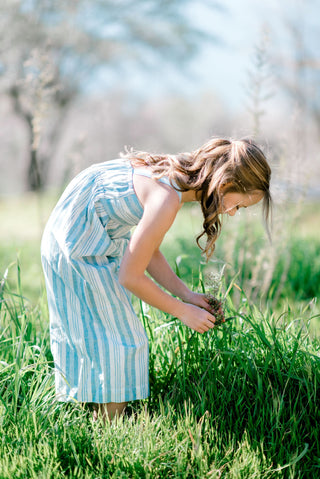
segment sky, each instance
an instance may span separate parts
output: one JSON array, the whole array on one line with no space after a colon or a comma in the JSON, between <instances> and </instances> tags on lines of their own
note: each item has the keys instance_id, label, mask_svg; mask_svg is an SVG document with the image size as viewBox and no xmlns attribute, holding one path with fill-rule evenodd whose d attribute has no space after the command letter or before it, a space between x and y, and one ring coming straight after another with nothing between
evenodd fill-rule
<instances>
[{"instance_id":1,"label":"sky","mask_svg":"<svg viewBox=\"0 0 320 479\"><path fill-rule=\"evenodd\" d=\"M280 56L285 56L285 52L291 47L286 23L291 17L296 23L303 22L309 35L310 48L317 49L318 43L312 44L312 33L320 30L320 0L228 0L217 2L221 4L222 8L209 8L204 5L213 2L202 0L193 2L188 13L197 26L217 36L221 41L204 45L190 62L188 68L182 72L178 65L168 69L163 73L160 65L158 75L149 76L137 71L131 70L124 76L128 89L136 92L151 95L159 95L177 92L194 95L204 90L213 92L228 106L237 110L244 106L250 68L252 68L255 49L262 41L263 32L268 31L269 35L268 49ZM102 83L106 85L106 77L102 75Z\"/></svg>"},{"instance_id":2,"label":"sky","mask_svg":"<svg viewBox=\"0 0 320 479\"><path fill-rule=\"evenodd\" d=\"M198 11L194 18L209 31L212 30L221 40L221 44L206 45L199 55L191 63L191 69L198 78L198 84L204 88L213 89L227 104L237 108L242 104L246 84L248 77L248 73L254 53L254 48L260 40L264 23L259 1L246 0L240 2L229 0L223 2L225 10L206 12L204 8L198 7ZM269 2L264 2L264 13L268 10L268 17L272 15Z\"/></svg>"},{"instance_id":3,"label":"sky","mask_svg":"<svg viewBox=\"0 0 320 479\"><path fill-rule=\"evenodd\" d=\"M197 81L191 80L190 87L196 90L198 85L208 89L212 88L229 105L235 108L241 108L244 101L245 91L249 78L249 71L252 67L256 47L261 44L263 37L267 31L267 50L271 55L286 56L286 52L290 51L291 43L287 25L290 20L304 29L306 46L311 51L315 51L318 56L320 21L320 0L226 0L222 2L224 10L209 10L204 7L202 2L198 2L192 13L194 20L208 30L213 32L222 39L222 43L217 45L207 45L191 63L191 69L197 77Z\"/></svg>"}]
</instances>

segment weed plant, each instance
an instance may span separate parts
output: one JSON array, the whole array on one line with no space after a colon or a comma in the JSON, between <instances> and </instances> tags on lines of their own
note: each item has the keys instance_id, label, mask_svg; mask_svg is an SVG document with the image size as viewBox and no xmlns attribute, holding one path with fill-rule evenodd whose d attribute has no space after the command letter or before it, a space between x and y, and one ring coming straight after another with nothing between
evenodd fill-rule
<instances>
[{"instance_id":1,"label":"weed plant","mask_svg":"<svg viewBox=\"0 0 320 479\"><path fill-rule=\"evenodd\" d=\"M245 232L240 230L234 243L234 249L229 257L232 267L226 268L225 274L229 281L238 272L238 280L245 289L252 292L255 299L261 298L262 294L261 288L263 281L263 275L268 274L268 268L272 266L272 275L268 284L268 289L264 294L265 299L272 300L274 305L279 304L286 298L292 298L296 301L302 301L309 300L320 297L320 244L318 240L314 238L302 238L298 236L293 236L286 242L284 254L278 254L272 265L267 261L260 265L259 278L255 277L254 273L260 254L264 254L261 250L261 238L259 234L253 234L250 240L250 244L246 246ZM219 246L219 253L222 259L226 256Z\"/></svg>"},{"instance_id":2,"label":"weed plant","mask_svg":"<svg viewBox=\"0 0 320 479\"><path fill-rule=\"evenodd\" d=\"M319 342L309 335L309 323L313 320L308 309L301 315L290 309L277 316L269 309L261 310L253 306L242 293L240 309L233 304L230 287L219 292L227 315L237 317L222 326L203 335L195 333L176 320L141 304L141 317L150 338L150 371L151 393L149 400L130 404L126 416L108 426L93 422L87 410L79 404L60 404L55 401L52 360L49 348L48 319L44 300L32 307L23 297L18 274L17 289L10 290L5 280L1 284L0 361L0 479L23 478L195 478L302 478L318 477L320 470L320 420L318 407L320 396Z\"/></svg>"}]
</instances>

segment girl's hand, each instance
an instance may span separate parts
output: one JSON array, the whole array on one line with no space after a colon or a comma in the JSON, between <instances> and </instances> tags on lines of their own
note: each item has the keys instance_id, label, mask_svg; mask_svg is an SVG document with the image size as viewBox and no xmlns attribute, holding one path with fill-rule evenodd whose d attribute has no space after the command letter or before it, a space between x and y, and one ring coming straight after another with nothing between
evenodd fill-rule
<instances>
[{"instance_id":1,"label":"girl's hand","mask_svg":"<svg viewBox=\"0 0 320 479\"><path fill-rule=\"evenodd\" d=\"M184 304L184 308L178 318L187 326L197 332L203 333L214 327L215 317L206 310L194 305L190 304Z\"/></svg>"},{"instance_id":2,"label":"girl's hand","mask_svg":"<svg viewBox=\"0 0 320 479\"><path fill-rule=\"evenodd\" d=\"M210 305L208 299L205 294L198 293L192 292L190 289L186 297L182 298L181 299L186 302L197 306L206 310L211 313L215 311L214 310Z\"/></svg>"}]
</instances>

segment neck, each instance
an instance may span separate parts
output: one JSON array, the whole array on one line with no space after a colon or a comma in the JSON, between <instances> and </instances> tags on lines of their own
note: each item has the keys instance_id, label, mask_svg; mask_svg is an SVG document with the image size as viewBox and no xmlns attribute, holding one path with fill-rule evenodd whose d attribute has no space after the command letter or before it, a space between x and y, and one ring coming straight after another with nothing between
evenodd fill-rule
<instances>
[{"instance_id":1,"label":"neck","mask_svg":"<svg viewBox=\"0 0 320 479\"><path fill-rule=\"evenodd\" d=\"M193 190L190 190L182 192L181 202L184 203L189 202L198 201L196 197L196 192Z\"/></svg>"}]
</instances>

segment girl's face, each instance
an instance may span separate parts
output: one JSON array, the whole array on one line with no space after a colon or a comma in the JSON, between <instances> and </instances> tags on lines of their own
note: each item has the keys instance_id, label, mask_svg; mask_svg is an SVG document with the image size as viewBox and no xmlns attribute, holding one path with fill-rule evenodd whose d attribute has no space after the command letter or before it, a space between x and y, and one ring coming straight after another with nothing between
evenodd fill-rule
<instances>
[{"instance_id":1,"label":"girl's face","mask_svg":"<svg viewBox=\"0 0 320 479\"><path fill-rule=\"evenodd\" d=\"M258 190L246 194L242 193L233 192L229 192L223 195L222 200L222 205L220 213L223 214L227 214L233 217L239 208L246 208L252 206L256 204L263 199L263 192Z\"/></svg>"}]
</instances>

